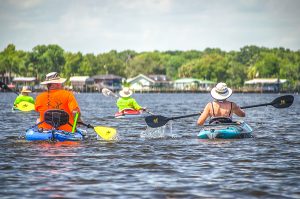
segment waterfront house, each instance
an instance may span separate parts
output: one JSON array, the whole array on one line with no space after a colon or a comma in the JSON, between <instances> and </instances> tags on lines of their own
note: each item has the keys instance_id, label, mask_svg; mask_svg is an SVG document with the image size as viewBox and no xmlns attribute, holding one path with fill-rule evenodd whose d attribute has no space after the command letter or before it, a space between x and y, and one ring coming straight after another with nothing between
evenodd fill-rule
<instances>
[{"instance_id":1,"label":"waterfront house","mask_svg":"<svg viewBox=\"0 0 300 199\"><path fill-rule=\"evenodd\" d=\"M28 86L31 90L35 90L36 89L35 84L36 86L37 81L36 77L14 77L12 81L14 83L12 84L11 85L15 84L14 85L15 89L17 90L21 90L23 86Z\"/></svg>"},{"instance_id":2,"label":"waterfront house","mask_svg":"<svg viewBox=\"0 0 300 199\"><path fill-rule=\"evenodd\" d=\"M116 75L111 74L107 74L105 75L96 75L91 77L95 80L94 81L95 89L99 91L100 92L103 88L107 88L113 91L118 91L122 89L122 79L124 78Z\"/></svg>"},{"instance_id":3,"label":"waterfront house","mask_svg":"<svg viewBox=\"0 0 300 199\"><path fill-rule=\"evenodd\" d=\"M244 86L245 84L244 91L247 92L252 92L250 91L257 92L278 92L280 91L280 87L288 81L286 79L268 78L257 78L251 80L245 81Z\"/></svg>"},{"instance_id":4,"label":"waterfront house","mask_svg":"<svg viewBox=\"0 0 300 199\"><path fill-rule=\"evenodd\" d=\"M166 89L170 88L171 85L169 80L168 79L165 75L146 75L140 74L135 77L127 79L127 83L131 84L130 85L130 88L136 91L157 91Z\"/></svg>"},{"instance_id":5,"label":"waterfront house","mask_svg":"<svg viewBox=\"0 0 300 199\"><path fill-rule=\"evenodd\" d=\"M89 92L94 91L94 79L89 77L90 76L72 76L74 77L70 77L70 81L72 90L76 91L85 92Z\"/></svg>"},{"instance_id":6,"label":"waterfront house","mask_svg":"<svg viewBox=\"0 0 300 199\"><path fill-rule=\"evenodd\" d=\"M173 82L173 84L174 90L189 91L194 91L198 90L203 91L207 91L211 90L211 89L216 83L212 81L206 80L201 80L193 78L181 78L183 79L178 79Z\"/></svg>"}]
</instances>

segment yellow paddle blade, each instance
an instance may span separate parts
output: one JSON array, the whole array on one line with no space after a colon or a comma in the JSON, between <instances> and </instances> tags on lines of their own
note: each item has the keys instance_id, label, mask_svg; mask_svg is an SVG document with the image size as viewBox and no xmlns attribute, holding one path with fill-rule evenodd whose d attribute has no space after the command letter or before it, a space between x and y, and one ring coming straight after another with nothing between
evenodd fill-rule
<instances>
[{"instance_id":1,"label":"yellow paddle blade","mask_svg":"<svg viewBox=\"0 0 300 199\"><path fill-rule=\"evenodd\" d=\"M117 134L117 130L113 128L109 127L99 126L95 126L97 127L94 127L95 132L103 139L106 140L113 140L115 139Z\"/></svg>"},{"instance_id":2,"label":"yellow paddle blade","mask_svg":"<svg viewBox=\"0 0 300 199\"><path fill-rule=\"evenodd\" d=\"M23 101L20 102L20 103L16 105L19 110L22 111L30 111L35 110L35 105L29 102Z\"/></svg>"}]
</instances>

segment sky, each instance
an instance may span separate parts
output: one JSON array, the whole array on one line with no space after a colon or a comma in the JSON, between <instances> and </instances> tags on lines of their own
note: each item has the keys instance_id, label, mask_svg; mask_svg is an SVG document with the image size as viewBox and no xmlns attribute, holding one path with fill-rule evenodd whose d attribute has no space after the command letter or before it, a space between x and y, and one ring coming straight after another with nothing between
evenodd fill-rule
<instances>
[{"instance_id":1,"label":"sky","mask_svg":"<svg viewBox=\"0 0 300 199\"><path fill-rule=\"evenodd\" d=\"M295 51L300 49L300 0L0 0L0 51L4 50L8 44L14 44L18 50L30 51L37 45L57 44L66 51L72 52L93 53L97 54L114 50L121 51L129 49L138 52L148 51L187 50L203 50L207 48L219 48L226 51L238 50L247 45L253 45L270 48L284 47Z\"/></svg>"}]
</instances>

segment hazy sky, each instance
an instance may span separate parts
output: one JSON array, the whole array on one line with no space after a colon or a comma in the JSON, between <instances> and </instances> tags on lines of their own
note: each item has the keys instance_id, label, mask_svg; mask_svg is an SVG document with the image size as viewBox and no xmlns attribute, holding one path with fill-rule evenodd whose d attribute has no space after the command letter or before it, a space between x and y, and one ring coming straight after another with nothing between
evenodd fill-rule
<instances>
[{"instance_id":1,"label":"hazy sky","mask_svg":"<svg viewBox=\"0 0 300 199\"><path fill-rule=\"evenodd\" d=\"M246 45L254 45L268 47L282 47L296 50L300 50L300 0L0 0L0 52L10 43L15 44L17 49L29 51L36 45L45 44L57 44L67 51L89 53L100 53L112 50L122 51L128 49L139 52L157 50L161 51L170 50L203 50L208 47L213 48L217 47L227 51L237 50Z\"/></svg>"}]
</instances>

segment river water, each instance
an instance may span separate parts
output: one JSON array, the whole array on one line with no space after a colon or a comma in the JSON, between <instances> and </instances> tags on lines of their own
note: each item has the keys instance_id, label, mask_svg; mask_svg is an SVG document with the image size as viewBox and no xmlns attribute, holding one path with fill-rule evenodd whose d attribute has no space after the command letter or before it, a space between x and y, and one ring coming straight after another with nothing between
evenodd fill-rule
<instances>
[{"instance_id":1,"label":"river water","mask_svg":"<svg viewBox=\"0 0 300 199\"><path fill-rule=\"evenodd\" d=\"M155 131L148 129L143 119L119 120L109 117L116 112L115 98L105 97L99 93L81 94L75 94L81 107L84 121L93 125L110 126L118 129L118 141L108 142L97 139L96 135L92 130L88 130L88 138L80 143L69 144L33 143L18 139L19 135L32 125L37 117L37 113L20 113L11 111L11 105L16 95L12 93L0 93L0 124L1 128L0 145L0 198L7 198L300 198L300 117L299 96L295 94L295 101L291 107L284 109L277 109L271 106L246 109L247 117L243 119L254 129L254 138L235 140L220 140L204 141L196 138L200 128L196 126L197 117L174 120L168 123L167 127ZM149 110L155 113L169 117L196 113L204 108L205 104L211 100L210 94L133 94L141 106L147 106ZM272 102L279 94L234 94L229 98L241 106Z\"/></svg>"}]
</instances>

